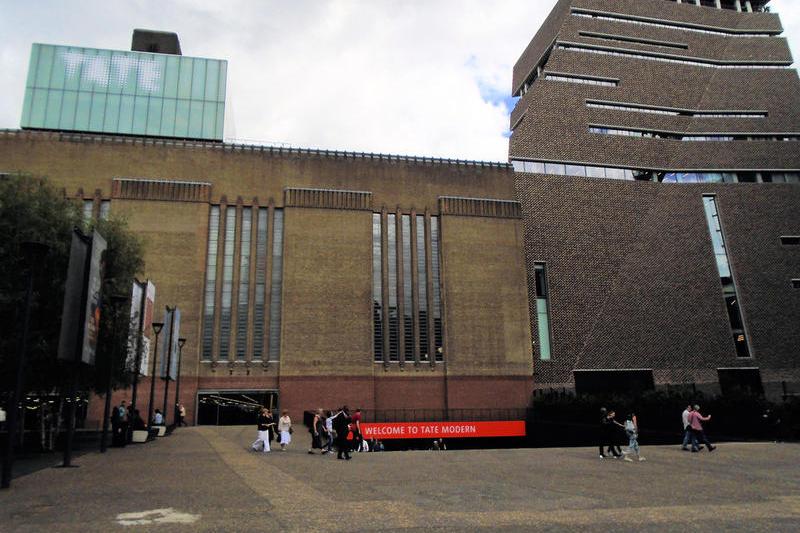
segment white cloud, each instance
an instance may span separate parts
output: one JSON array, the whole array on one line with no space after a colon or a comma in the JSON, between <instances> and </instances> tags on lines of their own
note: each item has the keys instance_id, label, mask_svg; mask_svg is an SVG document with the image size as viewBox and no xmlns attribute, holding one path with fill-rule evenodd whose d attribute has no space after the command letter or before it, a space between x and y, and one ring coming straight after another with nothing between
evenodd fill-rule
<instances>
[{"instance_id":1,"label":"white cloud","mask_svg":"<svg viewBox=\"0 0 800 533\"><path fill-rule=\"evenodd\" d=\"M513 64L546 17L555 0L439 1L408 0L336 1L257 1L178 0L170 3L142 0L122 3L93 0L65 3L54 0L35 2L0 0L0 34L5 35L0 48L0 127L18 128L30 42L47 42L119 49L129 49L132 28L149 28L178 32L185 55L228 59L228 114L232 111L236 137L303 146L505 161L507 153L508 104ZM774 0L774 4L795 43L800 37L800 0Z\"/></svg>"}]
</instances>

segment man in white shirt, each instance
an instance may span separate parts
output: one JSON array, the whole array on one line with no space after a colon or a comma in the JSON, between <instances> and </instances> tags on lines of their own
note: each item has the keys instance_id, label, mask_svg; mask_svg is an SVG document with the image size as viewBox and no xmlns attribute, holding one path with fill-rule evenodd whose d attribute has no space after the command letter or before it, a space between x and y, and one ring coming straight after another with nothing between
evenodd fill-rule
<instances>
[{"instance_id":1,"label":"man in white shirt","mask_svg":"<svg viewBox=\"0 0 800 533\"><path fill-rule=\"evenodd\" d=\"M690 403L683 412L682 415L682 421L684 432L684 436L682 444L682 451L690 451L687 446L691 439L692 443L692 448L696 450L697 445L691 430L690 422L689 418L691 413L693 409Z\"/></svg>"},{"instance_id":2,"label":"man in white shirt","mask_svg":"<svg viewBox=\"0 0 800 533\"><path fill-rule=\"evenodd\" d=\"M332 453L333 449L334 438L333 423L334 416L329 410L327 413L328 416L325 420L325 426L327 437L327 441L323 453Z\"/></svg>"}]
</instances>

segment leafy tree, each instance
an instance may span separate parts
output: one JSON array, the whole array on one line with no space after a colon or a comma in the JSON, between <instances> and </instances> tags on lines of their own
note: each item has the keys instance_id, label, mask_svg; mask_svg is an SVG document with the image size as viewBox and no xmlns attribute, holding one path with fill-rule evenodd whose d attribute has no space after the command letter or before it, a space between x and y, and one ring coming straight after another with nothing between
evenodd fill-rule
<instances>
[{"instance_id":1,"label":"leafy tree","mask_svg":"<svg viewBox=\"0 0 800 533\"><path fill-rule=\"evenodd\" d=\"M56 359L65 284L73 227L82 227L86 232L90 229L84 222L77 204L52 187L45 179L19 175L0 176L0 273L0 362L0 391L12 391L15 382L18 347L28 270L20 251L20 243L27 241L41 242L50 246L45 260L34 269L34 290L29 333L25 384L28 391L50 393L64 386L69 375L65 364ZM113 218L106 221L97 221L94 225L108 242L104 296L115 294L129 295L134 275L144 267L142 242L130 233L123 219ZM126 354L128 321L123 318L114 323L113 313L106 307L101 317L96 366L83 368L81 374L81 388L104 392L110 355L116 354L114 386L124 386L128 380L123 367ZM118 311L125 317L130 312L128 305Z\"/></svg>"}]
</instances>

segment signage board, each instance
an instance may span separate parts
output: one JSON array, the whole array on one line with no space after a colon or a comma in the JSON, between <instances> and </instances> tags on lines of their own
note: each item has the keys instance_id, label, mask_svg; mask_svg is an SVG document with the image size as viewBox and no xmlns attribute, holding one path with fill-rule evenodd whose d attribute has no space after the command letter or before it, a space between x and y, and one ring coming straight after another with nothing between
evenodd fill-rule
<instances>
[{"instance_id":1,"label":"signage board","mask_svg":"<svg viewBox=\"0 0 800 533\"><path fill-rule=\"evenodd\" d=\"M526 435L524 420L511 421L452 422L414 422L392 423L361 423L362 434L365 439L387 440L392 439L463 438L498 437L522 437Z\"/></svg>"}]
</instances>

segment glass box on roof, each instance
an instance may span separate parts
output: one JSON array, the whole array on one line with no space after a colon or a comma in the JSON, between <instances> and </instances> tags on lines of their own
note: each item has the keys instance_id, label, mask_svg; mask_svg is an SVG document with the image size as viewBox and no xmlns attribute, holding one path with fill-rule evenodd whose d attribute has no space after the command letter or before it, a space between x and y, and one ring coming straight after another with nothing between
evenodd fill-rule
<instances>
[{"instance_id":1,"label":"glass box on roof","mask_svg":"<svg viewBox=\"0 0 800 533\"><path fill-rule=\"evenodd\" d=\"M140 52L120 51L50 45L35 43L32 47L24 100L21 128L29 128L222 141L223 133L227 62L222 60Z\"/></svg>"}]
</instances>

